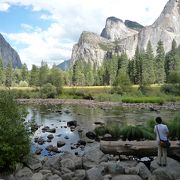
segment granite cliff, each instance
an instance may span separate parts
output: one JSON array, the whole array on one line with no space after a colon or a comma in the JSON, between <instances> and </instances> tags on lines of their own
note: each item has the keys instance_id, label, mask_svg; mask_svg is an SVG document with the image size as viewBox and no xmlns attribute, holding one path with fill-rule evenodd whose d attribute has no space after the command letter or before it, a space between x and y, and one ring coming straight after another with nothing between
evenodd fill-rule
<instances>
[{"instance_id":1,"label":"granite cliff","mask_svg":"<svg viewBox=\"0 0 180 180\"><path fill-rule=\"evenodd\" d=\"M0 33L0 59L2 59L4 67L6 67L9 62L12 62L12 66L15 68L16 67L20 68L22 65L20 58L18 54L10 45L4 38Z\"/></svg>"},{"instance_id":2,"label":"granite cliff","mask_svg":"<svg viewBox=\"0 0 180 180\"><path fill-rule=\"evenodd\" d=\"M160 15L157 19L152 25L144 27L140 26L140 29L136 29L129 26L129 22L127 21L123 22L122 20L115 17L111 17L107 18L105 27L102 31L101 35L89 32L83 32L80 37L79 42L75 44L72 51L71 62L72 63L79 59L83 60L86 62L90 62L95 65L100 66L109 53L114 54L120 54L125 51L130 58L134 56L135 50L137 46L142 50L145 50L147 45L148 41L152 41L151 42L154 52L156 51L156 47L159 40L163 41L165 50L167 53L171 48L171 43L174 38L179 46L180 42L180 0L169 0Z\"/></svg>"}]
</instances>

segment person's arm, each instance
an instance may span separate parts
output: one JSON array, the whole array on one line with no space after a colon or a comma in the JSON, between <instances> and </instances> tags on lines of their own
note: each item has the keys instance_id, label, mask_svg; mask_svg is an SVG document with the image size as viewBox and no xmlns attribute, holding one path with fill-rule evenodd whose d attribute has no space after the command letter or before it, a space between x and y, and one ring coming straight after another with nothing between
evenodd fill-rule
<instances>
[{"instance_id":1,"label":"person's arm","mask_svg":"<svg viewBox=\"0 0 180 180\"><path fill-rule=\"evenodd\" d=\"M154 127L154 133L156 133L156 124Z\"/></svg>"},{"instance_id":2,"label":"person's arm","mask_svg":"<svg viewBox=\"0 0 180 180\"><path fill-rule=\"evenodd\" d=\"M166 128L166 133L167 139L169 135L169 131L167 125Z\"/></svg>"}]
</instances>

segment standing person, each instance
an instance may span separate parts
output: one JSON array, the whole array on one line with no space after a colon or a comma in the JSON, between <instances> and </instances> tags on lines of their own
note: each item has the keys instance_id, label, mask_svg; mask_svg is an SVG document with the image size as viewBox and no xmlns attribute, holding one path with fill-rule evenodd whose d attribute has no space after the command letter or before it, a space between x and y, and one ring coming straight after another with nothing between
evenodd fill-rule
<instances>
[{"instance_id":1,"label":"standing person","mask_svg":"<svg viewBox=\"0 0 180 180\"><path fill-rule=\"evenodd\" d=\"M156 138L158 146L158 157L157 162L159 166L166 166L167 164L167 148L163 147L160 146L160 140L166 141L168 140L168 136L169 132L168 127L164 124L162 124L162 120L161 117L157 117L155 120L157 124L156 126L155 124L154 131L156 134Z\"/></svg>"}]
</instances>

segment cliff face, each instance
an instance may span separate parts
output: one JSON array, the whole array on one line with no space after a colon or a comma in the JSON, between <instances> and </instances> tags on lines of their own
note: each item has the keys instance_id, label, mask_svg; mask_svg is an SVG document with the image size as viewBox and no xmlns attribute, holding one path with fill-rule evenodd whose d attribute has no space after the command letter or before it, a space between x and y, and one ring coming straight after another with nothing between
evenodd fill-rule
<instances>
[{"instance_id":1,"label":"cliff face","mask_svg":"<svg viewBox=\"0 0 180 180\"><path fill-rule=\"evenodd\" d=\"M154 50L155 51L157 43L160 40L162 40L164 44L165 52L168 52L171 48L171 44L173 39L175 39L178 45L179 43L180 45L180 0L169 0L164 9L156 21L150 26L143 28L141 32L138 35L138 45L140 48L141 49L145 49L147 45L147 42L150 40Z\"/></svg>"},{"instance_id":2,"label":"cliff face","mask_svg":"<svg viewBox=\"0 0 180 180\"><path fill-rule=\"evenodd\" d=\"M160 15L155 22L151 25L143 28L139 31L134 30L129 28L124 24L122 20L118 19L119 18L111 17L107 18L105 27L102 32L100 36L96 34L87 32L82 33L79 41L73 48L71 60L72 58L72 63L77 60L80 59L85 61L89 61L98 66L100 66L106 57L109 52L113 53L115 52L119 54L125 51L130 58L134 55L137 46L142 50L146 49L147 44L150 39L154 52L156 51L157 44L159 40L163 40L165 52L168 52L171 48L171 43L174 38L179 46L180 42L180 0L169 0L164 9Z\"/></svg>"},{"instance_id":3,"label":"cliff face","mask_svg":"<svg viewBox=\"0 0 180 180\"><path fill-rule=\"evenodd\" d=\"M138 33L138 31L136 31L127 27L123 22L123 21L117 18L113 17L108 17L110 18L107 18L105 27L102 32L101 35L103 37L112 41L120 41L122 39L126 38L130 36L132 36Z\"/></svg>"},{"instance_id":4,"label":"cliff face","mask_svg":"<svg viewBox=\"0 0 180 180\"><path fill-rule=\"evenodd\" d=\"M112 43L108 40L94 33L86 32L84 31L81 35L78 44L77 44L74 45L71 58L72 63L77 60L83 60L86 62L90 62L96 66L100 66L105 58L106 55L110 48L112 51L114 48L114 44Z\"/></svg>"},{"instance_id":5,"label":"cliff face","mask_svg":"<svg viewBox=\"0 0 180 180\"><path fill-rule=\"evenodd\" d=\"M22 65L20 58L18 54L9 44L10 43L7 43L3 36L0 33L0 59L2 59L4 67L6 67L9 62L12 62L12 64L14 68L16 67L20 68Z\"/></svg>"}]
</instances>

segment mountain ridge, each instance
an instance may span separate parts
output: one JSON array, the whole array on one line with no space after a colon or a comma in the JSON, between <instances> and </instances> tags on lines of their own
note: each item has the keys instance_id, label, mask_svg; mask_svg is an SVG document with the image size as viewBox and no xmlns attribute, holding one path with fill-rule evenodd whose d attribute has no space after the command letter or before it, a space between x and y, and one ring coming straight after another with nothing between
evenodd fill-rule
<instances>
[{"instance_id":1,"label":"mountain ridge","mask_svg":"<svg viewBox=\"0 0 180 180\"><path fill-rule=\"evenodd\" d=\"M0 59L2 59L3 65L5 67L9 64L7 63L12 63L13 68L17 68L16 67L20 68L22 65L20 58L18 54L5 39L1 33L0 36Z\"/></svg>"},{"instance_id":2,"label":"mountain ridge","mask_svg":"<svg viewBox=\"0 0 180 180\"><path fill-rule=\"evenodd\" d=\"M156 52L156 47L159 40L163 41L164 45L165 52L168 52L171 48L172 41L175 39L178 46L180 43L180 0L169 0L162 11L159 17L155 21L152 25L143 27L140 31L133 30L129 28L125 25L121 19L115 17L111 17L107 18L105 27L102 31L101 35L96 35L96 40L94 41L91 35L90 40L88 36L84 37L83 41L79 41L78 43L74 45L72 52L71 59L72 65L76 60L80 59L89 62L98 66L102 66L101 65L105 58L107 53L111 52L113 54L120 54L125 51L130 59L134 56L136 47L138 46L140 50L145 50L149 41L151 41L152 47L154 52ZM82 32L80 39L82 38ZM103 36L103 39L99 38ZM101 48L105 46L107 48ZM99 40L97 44L97 39ZM107 45L110 44L110 47ZM98 45L101 44L101 46Z\"/></svg>"}]
</instances>

